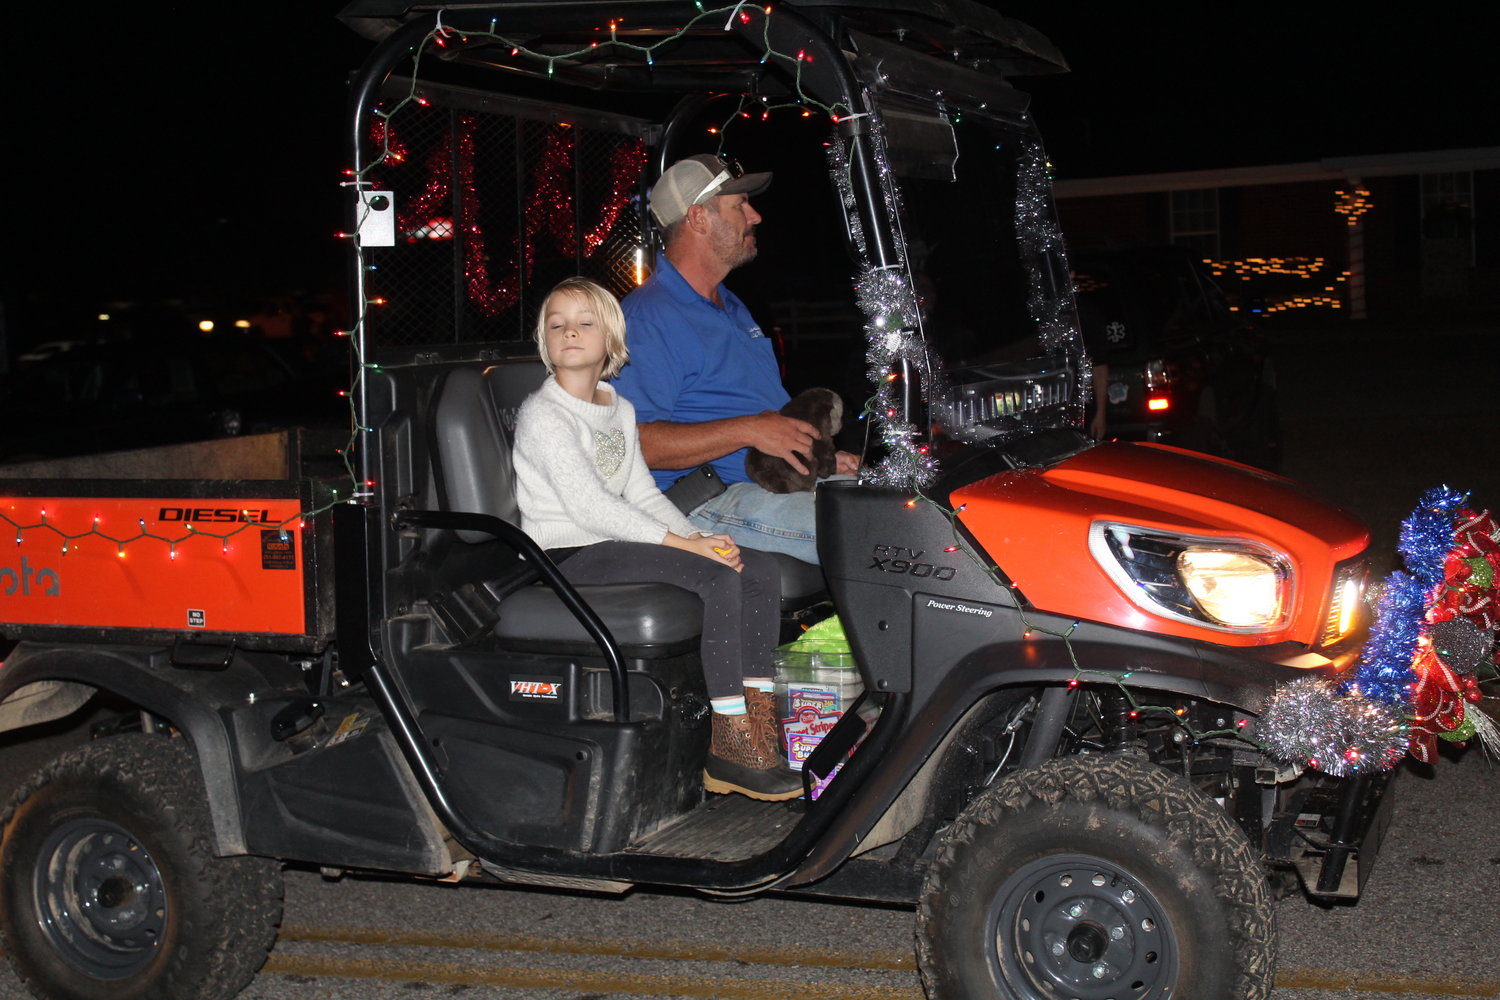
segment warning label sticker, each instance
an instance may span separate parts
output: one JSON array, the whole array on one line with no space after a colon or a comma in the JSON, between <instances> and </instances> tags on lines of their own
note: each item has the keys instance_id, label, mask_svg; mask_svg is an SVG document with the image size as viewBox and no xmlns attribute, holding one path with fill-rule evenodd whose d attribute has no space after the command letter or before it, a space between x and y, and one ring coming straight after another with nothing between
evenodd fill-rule
<instances>
[{"instance_id":1,"label":"warning label sticker","mask_svg":"<svg viewBox=\"0 0 1500 1000\"><path fill-rule=\"evenodd\" d=\"M282 569L289 570L296 570L295 545L295 534L278 530L261 530L261 560L263 569L272 570Z\"/></svg>"}]
</instances>

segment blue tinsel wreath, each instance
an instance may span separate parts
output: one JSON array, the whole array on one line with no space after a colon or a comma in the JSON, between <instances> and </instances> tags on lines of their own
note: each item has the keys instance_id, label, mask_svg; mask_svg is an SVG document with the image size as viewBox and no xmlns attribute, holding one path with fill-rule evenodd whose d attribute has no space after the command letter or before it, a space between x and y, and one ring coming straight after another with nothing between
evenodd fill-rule
<instances>
[{"instance_id":1,"label":"blue tinsel wreath","mask_svg":"<svg viewBox=\"0 0 1500 1000\"><path fill-rule=\"evenodd\" d=\"M1402 522L1398 547L1409 572L1393 571L1387 578L1366 643L1353 678L1342 686L1341 693L1358 693L1401 710L1402 716L1408 714L1416 674L1412 666L1418 639L1425 622L1429 596L1443 582L1445 557L1453 547L1455 516L1467 503L1470 495L1443 485L1424 492L1415 510Z\"/></svg>"}]
</instances>

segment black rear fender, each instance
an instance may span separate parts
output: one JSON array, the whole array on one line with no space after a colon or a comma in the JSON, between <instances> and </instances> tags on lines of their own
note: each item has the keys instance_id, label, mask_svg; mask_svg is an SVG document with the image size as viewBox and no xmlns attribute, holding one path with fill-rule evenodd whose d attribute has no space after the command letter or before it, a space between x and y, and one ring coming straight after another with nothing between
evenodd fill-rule
<instances>
[{"instance_id":1,"label":"black rear fender","mask_svg":"<svg viewBox=\"0 0 1500 1000\"><path fill-rule=\"evenodd\" d=\"M172 650L166 648L99 644L21 644L7 657L0 671L0 725L13 730L63 718L80 708L96 694L106 693L169 723L191 743L203 778L218 854L246 853L243 818L239 795L239 765L228 728L245 712L269 717L306 695L298 669L277 655L224 651L223 657L199 656L200 664L217 659L217 665L179 666L173 663ZM270 732L268 726L240 726L243 731Z\"/></svg>"}]
</instances>

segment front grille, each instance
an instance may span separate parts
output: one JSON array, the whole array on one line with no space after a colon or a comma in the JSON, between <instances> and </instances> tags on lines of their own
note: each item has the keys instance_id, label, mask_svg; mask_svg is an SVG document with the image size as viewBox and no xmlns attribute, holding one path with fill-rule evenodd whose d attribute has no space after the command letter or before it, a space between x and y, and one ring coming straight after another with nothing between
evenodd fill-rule
<instances>
[{"instance_id":1,"label":"front grille","mask_svg":"<svg viewBox=\"0 0 1500 1000\"><path fill-rule=\"evenodd\" d=\"M1066 366L1023 363L1003 368L998 366L975 369L954 375L973 374L988 376L982 380L956 385L936 408L939 420L947 434L960 440L981 441L1006 440L1046 427L1067 425L1070 421L1069 407L1072 379Z\"/></svg>"}]
</instances>

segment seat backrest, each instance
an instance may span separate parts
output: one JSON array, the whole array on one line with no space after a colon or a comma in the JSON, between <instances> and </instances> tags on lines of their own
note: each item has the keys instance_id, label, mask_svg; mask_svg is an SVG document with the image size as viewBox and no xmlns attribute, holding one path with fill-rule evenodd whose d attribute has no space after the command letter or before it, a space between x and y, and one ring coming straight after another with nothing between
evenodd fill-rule
<instances>
[{"instance_id":1,"label":"seat backrest","mask_svg":"<svg viewBox=\"0 0 1500 1000\"><path fill-rule=\"evenodd\" d=\"M438 388L438 398L433 409L433 445L438 500L440 509L489 514L519 525L511 454L516 414L524 398L540 386L546 373L539 361L491 366L482 372L474 368L458 368L448 373ZM464 541L477 542L489 536L471 532L458 533Z\"/></svg>"},{"instance_id":2,"label":"seat backrest","mask_svg":"<svg viewBox=\"0 0 1500 1000\"><path fill-rule=\"evenodd\" d=\"M514 445L514 433L519 408L526 398L538 390L545 380L547 373L540 360L491 366L484 371L482 376L486 393L497 416L508 448Z\"/></svg>"}]
</instances>

